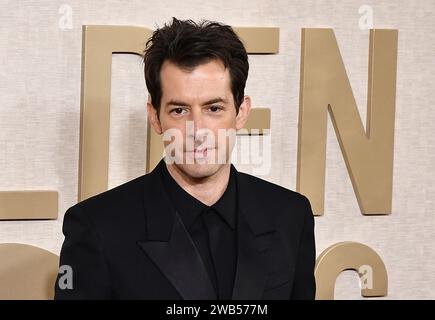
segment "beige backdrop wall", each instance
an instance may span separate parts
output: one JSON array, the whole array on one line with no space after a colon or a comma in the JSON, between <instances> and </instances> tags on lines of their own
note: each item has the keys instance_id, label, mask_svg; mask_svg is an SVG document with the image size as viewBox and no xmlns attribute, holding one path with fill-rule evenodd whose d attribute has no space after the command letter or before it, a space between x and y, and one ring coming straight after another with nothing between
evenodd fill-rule
<instances>
[{"instance_id":1,"label":"beige backdrop wall","mask_svg":"<svg viewBox=\"0 0 435 320\"><path fill-rule=\"evenodd\" d=\"M435 4L434 0L414 1L295 1L235 0L208 1L200 0L143 1L0 1L0 190L26 190L49 189L59 191L59 219L55 221L0 221L0 243L15 242L36 245L58 254L63 240L61 229L63 214L77 200L80 110L81 26L85 24L133 25L154 28L173 17L218 20L234 26L271 26L280 28L280 51L278 55L251 56L247 94L251 95L255 106L267 106L272 110L272 169L263 178L294 190L296 182L297 128L299 97L300 36L302 27L330 27L334 29L362 119L365 124L367 93L368 31L360 28L360 7L367 4L373 11L373 27L399 29L399 35L394 165L393 214L389 216L361 216L331 122L328 125L325 216L316 218L317 255L333 243L350 240L367 244L380 254L386 265L389 277L389 299L435 298L435 255L432 245L435 241L434 201L435 197L435 60ZM113 61L110 163L109 185L113 187L143 174L145 158L146 122L146 94L140 58L128 55L115 55ZM336 298L360 299L357 274L348 271L339 276L336 287ZM240 170L251 173L252 166L236 165ZM71 13L71 24L64 19L67 12Z\"/></svg>"}]
</instances>

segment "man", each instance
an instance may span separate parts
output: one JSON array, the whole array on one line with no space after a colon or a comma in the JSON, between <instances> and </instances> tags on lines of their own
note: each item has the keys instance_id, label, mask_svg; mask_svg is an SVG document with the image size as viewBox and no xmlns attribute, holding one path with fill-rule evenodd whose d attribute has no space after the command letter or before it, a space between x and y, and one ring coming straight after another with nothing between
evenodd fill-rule
<instances>
[{"instance_id":1,"label":"man","mask_svg":"<svg viewBox=\"0 0 435 320\"><path fill-rule=\"evenodd\" d=\"M305 196L249 175L238 172L230 162L230 156L234 143L235 131L244 128L251 106L250 97L243 95L249 68L247 54L243 44L229 26L207 21L198 24L191 21L181 21L174 18L171 23L155 31L147 44L144 58L146 83L150 96L147 106L149 122L157 133L164 135L166 155L152 172L73 206L65 214L63 230L65 237L59 264L71 267L73 278L72 285L66 287L60 275L56 283L55 297L59 299L311 299L315 297L315 282L313 273L315 260L314 221L309 201ZM222 130L225 138L217 138Z\"/></svg>"}]
</instances>

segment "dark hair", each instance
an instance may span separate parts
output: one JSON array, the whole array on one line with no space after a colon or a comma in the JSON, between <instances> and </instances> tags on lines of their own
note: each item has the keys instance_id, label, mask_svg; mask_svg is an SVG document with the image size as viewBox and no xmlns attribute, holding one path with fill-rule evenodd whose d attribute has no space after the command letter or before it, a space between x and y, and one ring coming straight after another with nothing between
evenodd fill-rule
<instances>
[{"instance_id":1,"label":"dark hair","mask_svg":"<svg viewBox=\"0 0 435 320\"><path fill-rule=\"evenodd\" d=\"M230 26L216 22L204 20L199 23L189 20L180 20L173 18L172 22L154 31L152 37L147 41L144 56L144 69L146 84L148 90L151 96L151 100L153 105L159 113L162 93L160 74L162 63L167 60L181 67L189 69L194 68L201 64L206 63L213 59L218 59L222 61L225 67L229 69L231 88L237 113L244 97L244 91L249 69L248 58L246 50L243 44Z\"/></svg>"}]
</instances>

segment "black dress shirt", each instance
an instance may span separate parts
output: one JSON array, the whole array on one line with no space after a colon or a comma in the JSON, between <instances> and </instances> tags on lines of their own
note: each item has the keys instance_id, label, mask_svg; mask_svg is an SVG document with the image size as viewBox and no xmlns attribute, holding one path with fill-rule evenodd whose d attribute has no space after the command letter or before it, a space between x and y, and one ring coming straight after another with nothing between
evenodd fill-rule
<instances>
[{"instance_id":1,"label":"black dress shirt","mask_svg":"<svg viewBox=\"0 0 435 320\"><path fill-rule=\"evenodd\" d=\"M237 186L234 168L231 166L230 176L227 188L219 200L211 206L208 206L197 199L184 190L173 178L168 171L166 165L162 165L162 178L163 184L174 206L191 237L204 263L215 289L218 299L231 299L232 295L236 267L237 255L236 241L237 237L236 229L237 221ZM213 220L220 235L220 239L218 244L210 243L209 232L211 227L207 227L205 215L215 214L217 218Z\"/></svg>"}]
</instances>

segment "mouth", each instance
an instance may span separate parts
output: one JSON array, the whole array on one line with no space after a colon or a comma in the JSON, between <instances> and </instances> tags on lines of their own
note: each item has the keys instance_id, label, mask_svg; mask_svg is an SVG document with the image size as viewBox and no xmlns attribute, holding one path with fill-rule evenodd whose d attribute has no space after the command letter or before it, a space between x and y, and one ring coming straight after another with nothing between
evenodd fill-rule
<instances>
[{"instance_id":1,"label":"mouth","mask_svg":"<svg viewBox=\"0 0 435 320\"><path fill-rule=\"evenodd\" d=\"M206 158L208 154L214 148L199 148L192 150L186 152L191 153L193 153L195 159L196 158Z\"/></svg>"}]
</instances>

